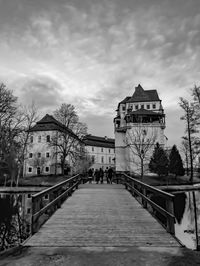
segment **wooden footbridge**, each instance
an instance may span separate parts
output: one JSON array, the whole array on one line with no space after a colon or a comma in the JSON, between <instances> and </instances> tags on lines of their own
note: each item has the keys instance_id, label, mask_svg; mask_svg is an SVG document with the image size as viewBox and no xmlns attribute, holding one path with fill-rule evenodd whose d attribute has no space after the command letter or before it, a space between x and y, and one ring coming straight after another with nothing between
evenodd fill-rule
<instances>
[{"instance_id":1,"label":"wooden footbridge","mask_svg":"<svg viewBox=\"0 0 200 266\"><path fill-rule=\"evenodd\" d=\"M26 241L25 246L30 247L135 247L180 247L180 243L174 238L174 224L175 220L173 210L173 195L154 188L132 178L126 175L121 175L115 184L83 184L81 177L78 175L53 187L47 189L32 196L32 236ZM165 207L158 206L152 199L154 195L159 196L164 198L166 202ZM163 216L162 225L154 216L158 213Z\"/></svg>"}]
</instances>

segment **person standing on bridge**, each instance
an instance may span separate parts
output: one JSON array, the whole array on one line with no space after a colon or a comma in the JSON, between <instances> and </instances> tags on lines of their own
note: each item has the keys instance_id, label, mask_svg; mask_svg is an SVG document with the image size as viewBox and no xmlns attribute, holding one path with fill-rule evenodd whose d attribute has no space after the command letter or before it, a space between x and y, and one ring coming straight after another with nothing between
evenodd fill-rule
<instances>
[{"instance_id":1,"label":"person standing on bridge","mask_svg":"<svg viewBox=\"0 0 200 266\"><path fill-rule=\"evenodd\" d=\"M104 172L102 168L100 168L99 171L100 178L101 184L103 184Z\"/></svg>"},{"instance_id":2,"label":"person standing on bridge","mask_svg":"<svg viewBox=\"0 0 200 266\"><path fill-rule=\"evenodd\" d=\"M110 167L108 170L108 181L111 185L112 184L113 174L113 169Z\"/></svg>"},{"instance_id":3,"label":"person standing on bridge","mask_svg":"<svg viewBox=\"0 0 200 266\"><path fill-rule=\"evenodd\" d=\"M95 175L96 184L98 184L100 179L100 173L98 169L96 169L95 172L94 176Z\"/></svg>"},{"instance_id":4,"label":"person standing on bridge","mask_svg":"<svg viewBox=\"0 0 200 266\"><path fill-rule=\"evenodd\" d=\"M92 169L90 168L88 172L88 178L90 185L92 183L93 173Z\"/></svg>"}]
</instances>

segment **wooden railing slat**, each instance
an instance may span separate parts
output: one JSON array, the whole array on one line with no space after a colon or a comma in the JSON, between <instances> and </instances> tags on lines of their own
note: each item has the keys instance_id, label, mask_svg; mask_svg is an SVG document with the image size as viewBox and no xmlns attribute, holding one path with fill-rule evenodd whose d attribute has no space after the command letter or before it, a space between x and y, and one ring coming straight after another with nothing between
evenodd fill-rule
<instances>
[{"instance_id":1,"label":"wooden railing slat","mask_svg":"<svg viewBox=\"0 0 200 266\"><path fill-rule=\"evenodd\" d=\"M155 209L165 217L167 221L167 225L163 225L169 233L174 234L175 232L175 228L174 223L175 225L174 206L174 198L175 196L171 194L153 187L131 177L124 173L123 173L119 176L124 176L121 180L122 184L124 184L126 189L129 189L139 196L141 197L141 203L145 209L146 207L147 209L147 202L151 205L153 209ZM148 191L149 191L154 194L154 195L163 197L166 201L166 210L151 200L147 195L148 195ZM141 189L141 191L138 190Z\"/></svg>"},{"instance_id":2,"label":"wooden railing slat","mask_svg":"<svg viewBox=\"0 0 200 266\"><path fill-rule=\"evenodd\" d=\"M32 196L32 234L34 234L37 230L37 222L39 217L43 214L49 209L53 208L53 213L56 209L56 205L57 203L60 208L60 201L65 197L69 196L75 187L77 189L80 182L81 182L81 178L79 174L61 182L50 188L48 188L40 192L33 195ZM41 207L42 198L46 195L49 195L49 200L50 202L46 205ZM63 190L59 192L60 189L61 190L61 189Z\"/></svg>"}]
</instances>

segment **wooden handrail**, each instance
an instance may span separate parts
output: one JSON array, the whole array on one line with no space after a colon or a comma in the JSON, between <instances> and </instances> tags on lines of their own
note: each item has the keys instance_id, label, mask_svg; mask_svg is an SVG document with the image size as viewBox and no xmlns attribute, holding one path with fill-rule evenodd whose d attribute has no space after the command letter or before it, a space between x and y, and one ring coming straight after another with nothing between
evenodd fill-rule
<instances>
[{"instance_id":1,"label":"wooden handrail","mask_svg":"<svg viewBox=\"0 0 200 266\"><path fill-rule=\"evenodd\" d=\"M130 180L139 185L140 185L148 190L157 194L158 195L163 196L161 197L166 198L173 199L175 196L173 194L163 191L157 188L153 187L138 180L135 180L137 179L131 177L126 174L122 174L125 176Z\"/></svg>"},{"instance_id":2,"label":"wooden handrail","mask_svg":"<svg viewBox=\"0 0 200 266\"><path fill-rule=\"evenodd\" d=\"M132 194L137 194L140 198L141 196L142 202L138 201L143 205L143 207L148 209L147 206L147 202L154 209L157 211L166 218L166 226L164 225L169 233L174 234L175 232L175 228L174 223L175 225L174 206L174 198L175 196L171 194L151 186L144 183L131 177L124 173L119 174L125 177L122 179L123 183L127 189L131 190ZM166 203L166 209L163 208L154 202L147 196L147 192L149 191L156 196L160 196L165 199Z\"/></svg>"},{"instance_id":3,"label":"wooden handrail","mask_svg":"<svg viewBox=\"0 0 200 266\"><path fill-rule=\"evenodd\" d=\"M63 200L70 196L74 190L75 189L77 189L82 179L80 175L78 174L74 176L51 187L44 190L33 195L32 196L32 225L31 223L32 230L32 234L36 233L41 225L45 222L48 218L47 219L43 217L43 220L39 222L39 218L44 214L48 212L48 215L52 215L56 210L56 209L60 207ZM48 196L48 202L45 206L44 204L44 198L47 194Z\"/></svg>"}]
</instances>

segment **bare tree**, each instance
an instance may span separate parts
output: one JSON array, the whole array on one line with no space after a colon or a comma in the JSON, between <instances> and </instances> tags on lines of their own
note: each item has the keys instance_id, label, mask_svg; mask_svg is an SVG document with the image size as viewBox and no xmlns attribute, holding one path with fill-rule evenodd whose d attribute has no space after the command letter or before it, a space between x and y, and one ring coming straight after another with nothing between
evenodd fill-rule
<instances>
[{"instance_id":1,"label":"bare tree","mask_svg":"<svg viewBox=\"0 0 200 266\"><path fill-rule=\"evenodd\" d=\"M139 163L140 171L141 178L143 178L144 172L144 163L150 159L149 156L150 151L151 151L155 144L157 137L157 133L152 130L150 132L149 127L145 127L142 123L140 126L140 124L136 127L135 127L128 131L127 136L125 142L127 146L128 148L129 146L132 156L132 160L134 160L134 156L135 157L139 159ZM135 160L135 164L136 162L138 160Z\"/></svg>"},{"instance_id":2,"label":"bare tree","mask_svg":"<svg viewBox=\"0 0 200 266\"><path fill-rule=\"evenodd\" d=\"M82 150L74 162L74 168L76 173L83 173L87 174L88 171L91 166L92 166L93 162L91 157L88 153L87 151Z\"/></svg>"},{"instance_id":3,"label":"bare tree","mask_svg":"<svg viewBox=\"0 0 200 266\"><path fill-rule=\"evenodd\" d=\"M16 137L18 133L19 129L20 119L17 115L17 98L13 95L12 91L7 88L4 84L0 84L0 169L0 174L2 178L6 171L9 175L11 179L11 186L14 179L15 172L16 168L16 162L15 160L18 146L17 144ZM2 170L2 166L3 164L3 168Z\"/></svg>"},{"instance_id":4,"label":"bare tree","mask_svg":"<svg viewBox=\"0 0 200 266\"><path fill-rule=\"evenodd\" d=\"M29 130L37 118L35 105L28 107L17 106L17 97L13 96L12 91L7 88L3 83L0 86L0 174L2 177L5 173L9 175L10 181L12 187L13 183L18 184L21 174L24 161L24 156L29 137Z\"/></svg>"},{"instance_id":5,"label":"bare tree","mask_svg":"<svg viewBox=\"0 0 200 266\"><path fill-rule=\"evenodd\" d=\"M47 158L42 157L38 157L38 153L36 153L38 152L34 153L33 158L31 159L29 163L31 164L29 165L35 167L33 168L38 168L39 166L40 170L40 174L41 174L43 173L45 164L47 160L45 159Z\"/></svg>"},{"instance_id":6,"label":"bare tree","mask_svg":"<svg viewBox=\"0 0 200 266\"><path fill-rule=\"evenodd\" d=\"M179 104L182 109L183 109L184 113L184 114L181 118L181 120L184 120L186 124L186 129L187 137L184 139L188 141L190 164L190 181L193 182L193 174L194 154L195 150L193 149L195 145L198 141L198 138L194 136L198 131L197 126L198 118L196 115L196 106L190 103L185 99L181 97L180 100Z\"/></svg>"},{"instance_id":7,"label":"bare tree","mask_svg":"<svg viewBox=\"0 0 200 266\"><path fill-rule=\"evenodd\" d=\"M181 147L180 149L183 154L184 154L185 160L186 172L188 176L189 174L189 146L187 138L183 137L183 139L181 143Z\"/></svg>"},{"instance_id":8,"label":"bare tree","mask_svg":"<svg viewBox=\"0 0 200 266\"><path fill-rule=\"evenodd\" d=\"M21 126L21 130L19 135L18 136L19 149L18 152L17 156L18 170L16 181L16 185L18 185L20 177L21 177L22 173L23 165L26 158L25 159L25 154L27 154L26 150L30 140L30 129L31 129L33 125L38 119L37 111L36 107L33 102L30 106L23 106L21 110L21 111L23 118L23 122Z\"/></svg>"},{"instance_id":9,"label":"bare tree","mask_svg":"<svg viewBox=\"0 0 200 266\"><path fill-rule=\"evenodd\" d=\"M73 105L69 104L62 104L60 108L55 111L54 114L55 118L60 122L63 127L63 129L58 132L57 133L51 140L50 145L54 147L55 149L55 156L59 158L62 171L62 174L64 174L65 165L67 160L72 162L73 164L74 162L81 152L81 145L82 147L83 143L81 140L83 136L87 134L87 128L86 124L79 122L79 118L77 114Z\"/></svg>"}]
</instances>

